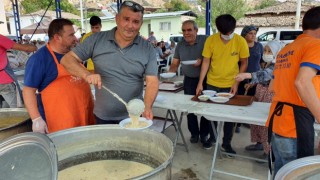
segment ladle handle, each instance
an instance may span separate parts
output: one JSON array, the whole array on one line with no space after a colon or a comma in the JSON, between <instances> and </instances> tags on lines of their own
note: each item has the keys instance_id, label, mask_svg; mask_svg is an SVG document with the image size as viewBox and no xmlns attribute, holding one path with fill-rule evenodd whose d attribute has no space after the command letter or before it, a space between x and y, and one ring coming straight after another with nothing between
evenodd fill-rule
<instances>
[{"instance_id":1,"label":"ladle handle","mask_svg":"<svg viewBox=\"0 0 320 180\"><path fill-rule=\"evenodd\" d=\"M115 93L103 85L102 84L102 88L106 90L121 102L126 106L127 109L127 103L120 97Z\"/></svg>"}]
</instances>

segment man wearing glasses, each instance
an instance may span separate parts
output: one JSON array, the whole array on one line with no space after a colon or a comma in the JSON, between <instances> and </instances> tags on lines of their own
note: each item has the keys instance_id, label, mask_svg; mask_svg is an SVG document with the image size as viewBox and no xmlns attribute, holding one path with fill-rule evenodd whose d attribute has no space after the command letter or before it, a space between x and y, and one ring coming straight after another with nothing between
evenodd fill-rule
<instances>
[{"instance_id":1,"label":"man wearing glasses","mask_svg":"<svg viewBox=\"0 0 320 180\"><path fill-rule=\"evenodd\" d=\"M152 106L158 91L157 63L154 49L150 43L139 36L139 31L143 21L144 8L140 5L131 1L124 1L121 5L120 9L116 17L116 22L117 26L111 30L93 34L84 42L63 57L61 64L72 74L81 77L91 84L96 85L96 100L94 109L94 113L96 117L97 124L117 124L123 119L127 118L128 114L124 105L109 93L101 89L102 84L116 93L127 102L134 98L142 98L144 75L146 81L145 98L144 96L145 109L143 116L149 119L153 119ZM92 74L84 68L79 65L79 62L85 61L88 57L92 59L95 69L95 74Z\"/></svg>"}]
</instances>

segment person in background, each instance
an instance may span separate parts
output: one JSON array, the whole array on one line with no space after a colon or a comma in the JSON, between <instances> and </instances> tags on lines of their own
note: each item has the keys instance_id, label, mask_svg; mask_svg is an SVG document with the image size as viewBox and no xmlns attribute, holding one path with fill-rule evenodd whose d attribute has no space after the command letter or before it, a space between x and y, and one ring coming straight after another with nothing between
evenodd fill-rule
<instances>
[{"instance_id":1,"label":"person in background","mask_svg":"<svg viewBox=\"0 0 320 180\"><path fill-rule=\"evenodd\" d=\"M157 95L159 86L158 79L157 63L156 54L154 48L150 43L139 36L139 32L143 21L144 8L138 3L131 1L123 1L120 8L119 12L116 16L116 22L117 26L111 30L93 34L85 41L77 46L62 58L61 63L71 74L81 77L88 82L96 86L96 97L94 113L98 124L117 124L122 120L129 117L126 107L112 95L105 90L101 89L102 85L119 95L123 100L127 102L134 98L138 98L142 99L144 78L146 82L144 100L145 108L142 115L147 119L153 119L152 105ZM88 58L92 59L95 66L95 74L92 74L78 64Z\"/></svg>"},{"instance_id":2,"label":"person in background","mask_svg":"<svg viewBox=\"0 0 320 180\"><path fill-rule=\"evenodd\" d=\"M228 92L233 94L237 93L239 82L235 81L234 77L240 72L246 72L248 62L249 52L248 45L245 39L239 35L234 33L236 25L236 21L234 17L228 14L224 14L217 17L215 21L217 28L219 32L215 34L208 37L205 43L202 55L203 55L203 60L201 68L200 76L196 91L197 95L201 94L203 89L203 84L206 76L207 78L207 90L213 90L217 92ZM234 123L228 122L224 122L224 135L221 150L232 154L236 154L236 153L231 146L231 142L233 134ZM240 70L238 64L238 63L240 60Z\"/></svg>"},{"instance_id":3,"label":"person in background","mask_svg":"<svg viewBox=\"0 0 320 180\"><path fill-rule=\"evenodd\" d=\"M201 68L202 58L203 60L202 52L207 36L205 35L197 35L198 31L198 27L195 21L191 20L187 20L182 23L183 40L178 43L174 55L173 60L170 67L169 72L176 72L179 67L181 62L192 60L197 60L196 64L190 65L186 65L182 64L182 70L184 73L184 94L192 95L196 95L196 89L199 81L199 77ZM188 125L188 129L191 134L190 143L198 143L200 135L200 140L203 145L203 148L208 149L212 148L212 141L208 139L209 129L211 125L209 121L202 116L200 122L200 126L199 128L197 117L195 114L187 114Z\"/></svg>"},{"instance_id":4,"label":"person in background","mask_svg":"<svg viewBox=\"0 0 320 180\"><path fill-rule=\"evenodd\" d=\"M246 26L242 29L241 34L242 38L243 36L247 42L249 49L249 53L250 55L248 59L248 64L247 71L245 72L251 73L260 70L260 63L264 61L262 59L263 51L263 47L261 43L260 42L256 42L256 35L258 31L258 28L252 25L248 26ZM254 83L252 87L251 85L250 87L249 80L245 80L240 82L238 89L238 93L239 95L243 95L254 96L254 95L256 91L256 87ZM235 132L238 133L240 132L240 123L237 123L236 129ZM244 87L246 86L247 88ZM262 149L262 144L261 147Z\"/></svg>"},{"instance_id":5,"label":"person in background","mask_svg":"<svg viewBox=\"0 0 320 180\"><path fill-rule=\"evenodd\" d=\"M55 19L50 23L48 31L49 41L46 46L40 49L34 54L29 59L26 66L25 73L23 93L24 101L30 117L33 123L32 128L33 132L46 133L50 133L69 128L94 124L93 107L93 99L89 84L80 78L75 76L70 75L60 63L62 57L74 47L77 39L74 34L75 33L72 22L67 19Z\"/></svg>"},{"instance_id":6,"label":"person in background","mask_svg":"<svg viewBox=\"0 0 320 180\"><path fill-rule=\"evenodd\" d=\"M176 44L173 40L172 42L171 40L169 48L170 52L170 54L174 54L175 52Z\"/></svg>"},{"instance_id":7,"label":"person in background","mask_svg":"<svg viewBox=\"0 0 320 180\"><path fill-rule=\"evenodd\" d=\"M90 36L95 33L100 32L102 27L101 20L98 16L92 16L89 21L91 26L91 32L87 33L81 38L80 43L83 43L85 39L89 37ZM94 71L94 66L92 60L93 59L88 59L87 62L87 66L86 66L89 71L93 73Z\"/></svg>"},{"instance_id":8,"label":"person in background","mask_svg":"<svg viewBox=\"0 0 320 180\"><path fill-rule=\"evenodd\" d=\"M154 37L154 32L152 31L151 30L150 35L147 40L148 41L153 44L156 45L157 41L155 35Z\"/></svg>"},{"instance_id":9,"label":"person in background","mask_svg":"<svg viewBox=\"0 0 320 180\"><path fill-rule=\"evenodd\" d=\"M269 85L272 78L274 67L275 60L279 51L281 50L282 46L280 42L276 41L269 41L264 48L263 57L264 65L261 70L249 73L249 72L244 73L240 73L235 77L236 81L242 81L246 79L251 79L249 86L252 85L256 85L255 101L260 102L264 102L271 103L274 93L269 90ZM264 126L254 125L250 125L251 135L251 141L257 143L245 147L245 150L250 151L257 151L262 150L265 152L258 158L263 159L267 159L268 155L270 151L270 146L268 142L268 128Z\"/></svg>"},{"instance_id":10,"label":"person in background","mask_svg":"<svg viewBox=\"0 0 320 180\"><path fill-rule=\"evenodd\" d=\"M161 59L162 61L159 63L165 65L167 62L167 58L170 54L170 52L168 53L162 51L162 49L164 45L162 42L158 42L156 47L155 49L156 53L156 57L157 59Z\"/></svg>"},{"instance_id":11,"label":"person in background","mask_svg":"<svg viewBox=\"0 0 320 180\"><path fill-rule=\"evenodd\" d=\"M275 175L282 166L296 159L314 155L314 123L315 119L320 123L320 90L319 86L320 82L320 77L318 74L320 70L320 5L308 10L303 17L302 24L303 33L296 38L293 42L287 45L281 50L277 56L276 62L273 75L274 78L272 88L275 94L273 98L269 113L269 118L266 124L269 128L269 134L273 153L275 158L274 171Z\"/></svg>"},{"instance_id":12,"label":"person in background","mask_svg":"<svg viewBox=\"0 0 320 180\"><path fill-rule=\"evenodd\" d=\"M17 102L18 98L22 98L21 90L18 82L11 67L7 57L7 50L11 49L16 50L28 52L33 52L37 50L37 47L33 45L29 44L22 44L16 43L8 38L0 34L0 94L9 106L11 108L16 108L17 106ZM0 101L0 107L2 107L2 101ZM18 92L19 96L17 96L17 92L16 90L20 91Z\"/></svg>"}]
</instances>

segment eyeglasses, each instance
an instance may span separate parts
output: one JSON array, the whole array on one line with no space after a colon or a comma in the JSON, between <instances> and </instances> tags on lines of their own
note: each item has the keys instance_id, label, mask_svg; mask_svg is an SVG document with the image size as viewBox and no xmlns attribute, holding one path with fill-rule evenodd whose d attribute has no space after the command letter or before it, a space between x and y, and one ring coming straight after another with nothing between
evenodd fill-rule
<instances>
[{"instance_id":1,"label":"eyeglasses","mask_svg":"<svg viewBox=\"0 0 320 180\"><path fill-rule=\"evenodd\" d=\"M144 13L144 7L143 7L139 4L135 2L131 1L125 1L121 4L121 8L123 5L129 7L135 11L133 12L140 12Z\"/></svg>"}]
</instances>

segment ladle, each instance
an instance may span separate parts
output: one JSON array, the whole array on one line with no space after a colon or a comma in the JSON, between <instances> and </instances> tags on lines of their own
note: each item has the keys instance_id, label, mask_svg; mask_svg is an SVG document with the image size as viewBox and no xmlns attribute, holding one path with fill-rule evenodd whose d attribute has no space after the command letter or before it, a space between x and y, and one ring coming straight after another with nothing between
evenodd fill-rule
<instances>
[{"instance_id":1,"label":"ladle","mask_svg":"<svg viewBox=\"0 0 320 180\"><path fill-rule=\"evenodd\" d=\"M122 103L126 106L126 107L128 111L128 106L126 102L119 96L115 93L103 85L102 84L102 88L106 90L110 93Z\"/></svg>"}]
</instances>

